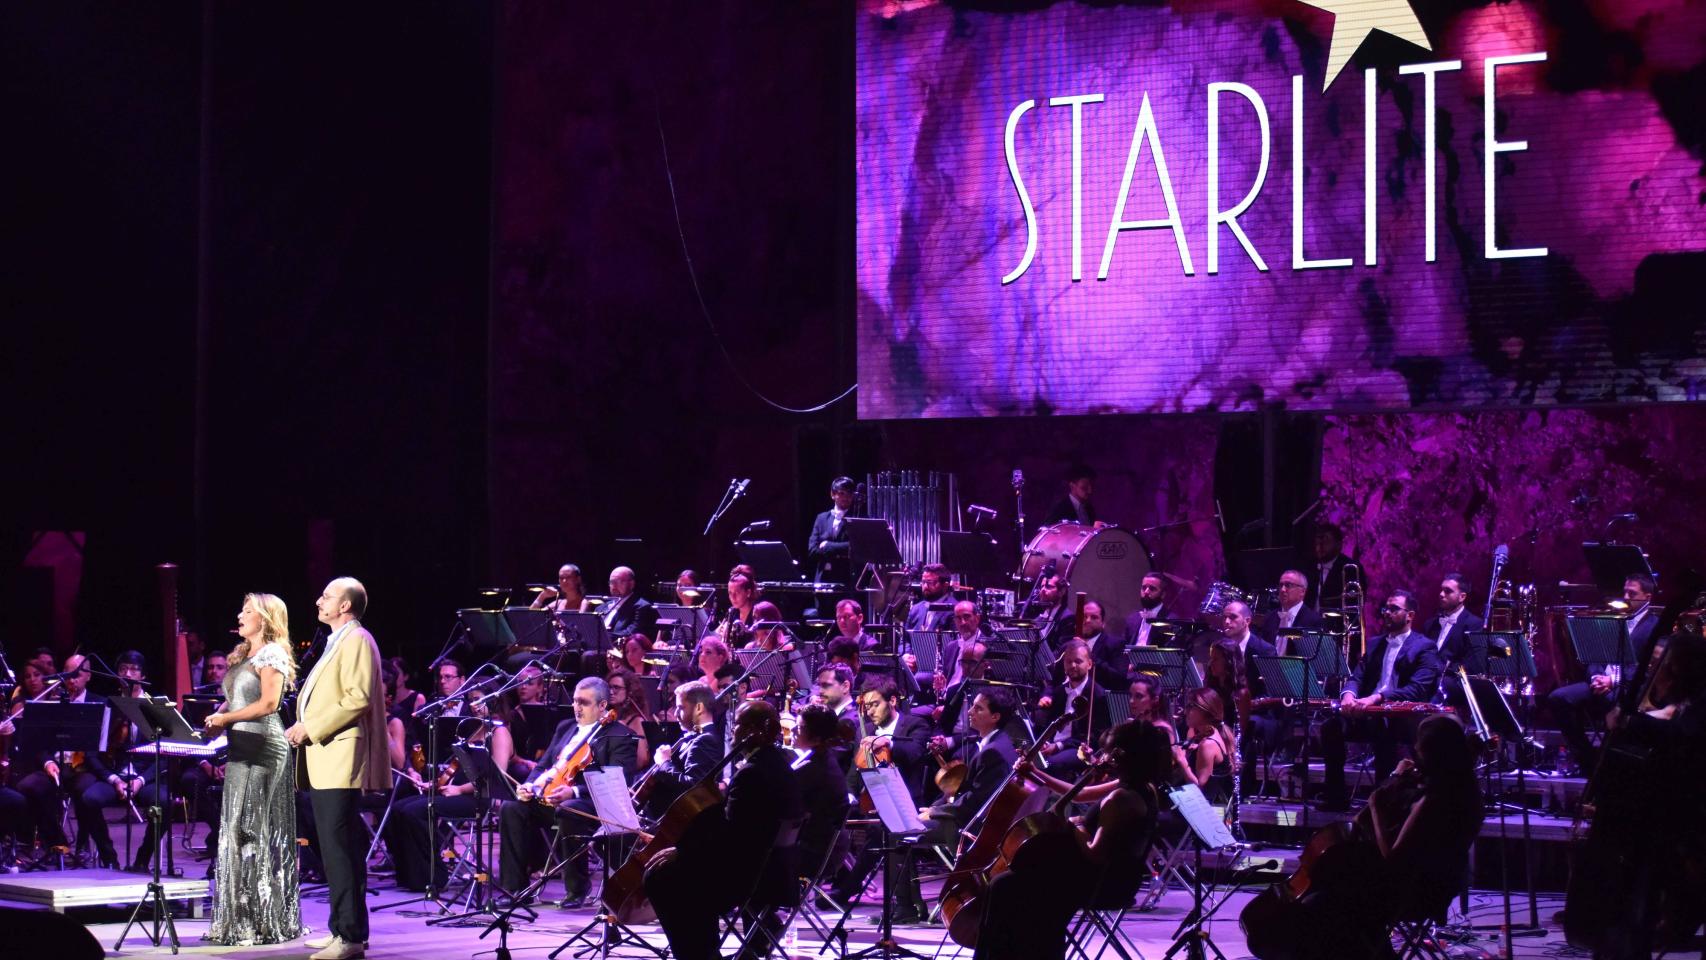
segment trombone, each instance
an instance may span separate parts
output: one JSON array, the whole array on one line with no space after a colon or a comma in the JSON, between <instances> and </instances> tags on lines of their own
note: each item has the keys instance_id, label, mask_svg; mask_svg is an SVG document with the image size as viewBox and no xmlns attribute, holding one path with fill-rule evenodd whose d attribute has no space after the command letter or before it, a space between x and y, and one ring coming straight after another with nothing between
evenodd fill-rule
<instances>
[{"instance_id":1,"label":"trombone","mask_svg":"<svg viewBox=\"0 0 1706 960\"><path fill-rule=\"evenodd\" d=\"M1343 662L1347 667L1352 661L1352 638L1355 637L1355 650L1359 652L1366 650L1366 638L1363 612L1365 592L1359 563L1347 562L1341 571L1341 589L1339 597L1339 612L1344 631L1341 643Z\"/></svg>"}]
</instances>

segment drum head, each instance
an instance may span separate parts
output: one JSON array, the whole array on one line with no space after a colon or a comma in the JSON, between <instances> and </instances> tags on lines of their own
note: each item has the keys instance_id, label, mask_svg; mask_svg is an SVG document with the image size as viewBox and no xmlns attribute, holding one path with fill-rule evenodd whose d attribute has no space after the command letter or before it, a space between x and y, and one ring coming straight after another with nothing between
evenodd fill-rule
<instances>
[{"instance_id":1,"label":"drum head","mask_svg":"<svg viewBox=\"0 0 1706 960\"><path fill-rule=\"evenodd\" d=\"M1045 528L1037 533L1027 550L1023 576L1033 580L1054 560L1056 573L1069 581L1069 604L1075 603L1075 593L1082 592L1102 606L1108 630L1123 631L1125 617L1139 609L1142 577L1151 570L1146 550L1134 535L1123 529L1107 527L1100 529L1074 522L1064 522Z\"/></svg>"}]
</instances>

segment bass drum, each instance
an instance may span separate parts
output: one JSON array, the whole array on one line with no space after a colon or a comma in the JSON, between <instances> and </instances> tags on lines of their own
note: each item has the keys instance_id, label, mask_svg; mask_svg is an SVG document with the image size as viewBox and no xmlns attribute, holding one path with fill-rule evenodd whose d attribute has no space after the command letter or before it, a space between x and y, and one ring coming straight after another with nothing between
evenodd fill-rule
<instances>
[{"instance_id":1,"label":"bass drum","mask_svg":"<svg viewBox=\"0 0 1706 960\"><path fill-rule=\"evenodd\" d=\"M1082 592L1102 606L1107 627L1116 634L1124 629L1125 618L1139 609L1142 577L1152 569L1146 550L1132 532L1115 527L1097 528L1075 522L1062 522L1039 530L1026 549L1021 576L1032 582L1053 562L1056 574L1063 576L1070 585L1068 603L1074 605L1076 592Z\"/></svg>"}]
</instances>

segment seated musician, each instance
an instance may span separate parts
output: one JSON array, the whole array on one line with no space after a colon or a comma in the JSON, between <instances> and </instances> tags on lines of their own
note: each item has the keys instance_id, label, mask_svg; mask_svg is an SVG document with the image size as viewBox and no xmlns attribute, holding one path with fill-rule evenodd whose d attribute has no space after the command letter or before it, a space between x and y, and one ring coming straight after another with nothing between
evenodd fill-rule
<instances>
[{"instance_id":1,"label":"seated musician","mask_svg":"<svg viewBox=\"0 0 1706 960\"><path fill-rule=\"evenodd\" d=\"M580 814L594 814L594 808L579 775L553 785L582 745L589 746L591 767L620 768L631 781L637 766L637 739L629 728L619 723L600 723L609 706L610 695L605 680L589 676L577 682L572 699L574 718L561 722L541 761L539 772L516 789L518 800L503 803L500 813L500 863L499 886L513 896L528 886L528 876L546 857L542 831L554 823L564 835L586 841L600 824ZM586 855L570 856L565 867L565 907L583 904L590 890Z\"/></svg>"},{"instance_id":2,"label":"seated musician","mask_svg":"<svg viewBox=\"0 0 1706 960\"><path fill-rule=\"evenodd\" d=\"M1233 791L1232 769L1236 752L1234 736L1225 722L1225 712L1222 698L1213 688L1203 687L1189 692L1185 702L1185 736L1182 742L1172 745L1172 756L1179 780L1197 785L1212 804L1224 804L1231 798Z\"/></svg>"},{"instance_id":3,"label":"seated musician","mask_svg":"<svg viewBox=\"0 0 1706 960\"><path fill-rule=\"evenodd\" d=\"M743 649L770 651L777 655L771 662L782 664L782 677L793 680L797 690L806 691L811 681L807 657L796 649L785 628L781 626L756 626L752 632L752 638ZM771 601L761 601L754 606L754 624L779 623L782 618L781 610ZM783 691L755 688L747 692L747 697L760 697L773 698Z\"/></svg>"},{"instance_id":4,"label":"seated musician","mask_svg":"<svg viewBox=\"0 0 1706 960\"><path fill-rule=\"evenodd\" d=\"M926 631L944 631L953 627L954 606L952 592L952 577L947 567L940 563L929 563L922 567L919 587L921 598L910 606L906 620L906 628L909 632Z\"/></svg>"},{"instance_id":5,"label":"seated musician","mask_svg":"<svg viewBox=\"0 0 1706 960\"><path fill-rule=\"evenodd\" d=\"M1346 739L1353 738L1369 741L1374 747L1374 774L1376 786L1385 781L1396 765L1399 743L1408 739L1398 720L1364 714L1367 709L1394 701L1429 702L1436 693L1439 675L1438 652L1433 641L1412 629L1416 604L1409 590L1393 589L1380 609L1380 624L1384 632L1364 657L1359 682L1341 695L1340 711L1323 722L1320 732L1325 766L1325 787L1321 809L1341 811L1348 809L1350 798L1345 782Z\"/></svg>"},{"instance_id":6,"label":"seated musician","mask_svg":"<svg viewBox=\"0 0 1706 960\"><path fill-rule=\"evenodd\" d=\"M712 591L700 589L701 585L699 575L693 569L684 569L679 573L675 583L675 593L676 603L682 606L693 607L699 606L707 602Z\"/></svg>"},{"instance_id":7,"label":"seated musician","mask_svg":"<svg viewBox=\"0 0 1706 960\"><path fill-rule=\"evenodd\" d=\"M1436 615L1422 627L1422 633L1435 641L1440 661L1442 675L1453 672L1467 657L1470 649L1468 633L1485 629L1483 620L1466 607L1469 594L1468 582L1463 574L1452 572L1442 578L1439 593L1439 605Z\"/></svg>"},{"instance_id":8,"label":"seated musician","mask_svg":"<svg viewBox=\"0 0 1706 960\"><path fill-rule=\"evenodd\" d=\"M658 610L639 593L636 574L630 567L618 566L611 571L608 581L609 598L597 611L604 623L609 636L625 636L641 633L651 636L657 633Z\"/></svg>"},{"instance_id":9,"label":"seated musician","mask_svg":"<svg viewBox=\"0 0 1706 960\"><path fill-rule=\"evenodd\" d=\"M778 711L766 701L744 701L736 711L734 727L736 747L748 756L730 780L724 804L705 813L675 848L675 857L647 868L643 886L654 907L674 957L680 960L714 960L719 957L719 916L748 901L766 907L787 904L799 895L798 846L777 846L778 831L786 823L804 821L801 789L789 765L795 756L779 746L781 729Z\"/></svg>"},{"instance_id":10,"label":"seated musician","mask_svg":"<svg viewBox=\"0 0 1706 960\"><path fill-rule=\"evenodd\" d=\"M1036 960L1065 957L1067 927L1076 912L1086 908L1129 906L1148 875L1144 862L1153 836L1160 806L1158 788L1165 779L1168 761L1165 734L1151 724L1128 721L1104 732L1100 739L1102 754L1110 765L1112 778L1080 789L1075 799L1093 805L1080 828L1087 838L1088 856L1078 869L1011 869L991 883L975 956L987 960ZM1074 785L1020 760L1016 767L1019 773L1055 794L1069 793Z\"/></svg>"},{"instance_id":11,"label":"seated musician","mask_svg":"<svg viewBox=\"0 0 1706 960\"><path fill-rule=\"evenodd\" d=\"M545 609L554 613L583 611L586 599L582 570L576 564L566 563L559 568L556 588L548 587L540 591L531 604L531 609Z\"/></svg>"},{"instance_id":12,"label":"seated musician","mask_svg":"<svg viewBox=\"0 0 1706 960\"><path fill-rule=\"evenodd\" d=\"M884 765L883 757L899 771L916 806L923 798L924 770L930 727L924 719L901 712L899 690L893 679L877 674L863 683L857 704L863 717L863 737L856 746L853 767L847 771L845 794L856 797L865 789L859 771L860 767ZM863 889L888 840L880 827L867 831L869 841L851 869L837 880L833 893L840 902L854 899ZM927 913L917 886L910 856L898 857L893 883L900 892L894 918L897 923L923 923Z\"/></svg>"},{"instance_id":13,"label":"seated musician","mask_svg":"<svg viewBox=\"0 0 1706 960\"><path fill-rule=\"evenodd\" d=\"M743 672L733 656L730 646L716 635L706 635L700 642L694 654L694 662L698 668L695 679L705 683L715 692L719 692Z\"/></svg>"},{"instance_id":14,"label":"seated musician","mask_svg":"<svg viewBox=\"0 0 1706 960\"><path fill-rule=\"evenodd\" d=\"M815 678L815 688L811 701L828 707L836 717L846 735L842 743L833 749L839 765L845 772L854 768L855 738L854 733L857 727L857 704L852 694L856 681L854 670L846 662L830 661L820 668Z\"/></svg>"},{"instance_id":15,"label":"seated musician","mask_svg":"<svg viewBox=\"0 0 1706 960\"><path fill-rule=\"evenodd\" d=\"M1280 655L1289 655L1290 643L1289 631L1321 630L1326 622L1317 610L1305 603L1309 581L1305 574L1297 570L1286 570L1280 576L1277 590L1278 608L1261 620L1260 637L1273 645Z\"/></svg>"},{"instance_id":16,"label":"seated musician","mask_svg":"<svg viewBox=\"0 0 1706 960\"><path fill-rule=\"evenodd\" d=\"M927 842L953 848L957 846L957 831L966 827L1004 783L1018 756L1015 746L1005 728L1017 715L1017 702L1005 688L987 687L976 694L967 710L967 724L976 736L961 748L967 760L967 776L964 785L949 801L935 805L920 814L931 820L932 830L926 837ZM944 744L939 736L931 741L939 750Z\"/></svg>"},{"instance_id":17,"label":"seated musician","mask_svg":"<svg viewBox=\"0 0 1706 960\"><path fill-rule=\"evenodd\" d=\"M830 488L831 508L815 516L808 543L807 554L815 581L829 583L843 583L849 579L849 544L844 522L854 501L856 486L851 478L843 476L832 481Z\"/></svg>"},{"instance_id":18,"label":"seated musician","mask_svg":"<svg viewBox=\"0 0 1706 960\"><path fill-rule=\"evenodd\" d=\"M639 737L637 763L638 768L643 769L650 767L650 748L644 737L644 724L654 718L647 708L643 691L635 674L625 668L617 668L608 672L606 680L611 696L610 708L617 710L617 722L624 724Z\"/></svg>"},{"instance_id":19,"label":"seated musician","mask_svg":"<svg viewBox=\"0 0 1706 960\"><path fill-rule=\"evenodd\" d=\"M1067 601L1069 585L1065 577L1057 573L1046 572L1037 579L1036 596L1025 606L1023 619L1028 619L1033 622L1041 638L1048 643L1051 649L1056 649L1073 638L1076 625L1075 615Z\"/></svg>"},{"instance_id":20,"label":"seated musician","mask_svg":"<svg viewBox=\"0 0 1706 960\"><path fill-rule=\"evenodd\" d=\"M119 782L97 752L58 751L18 757L16 761L17 789L26 799L38 842L45 848L68 847L61 819L61 793L75 799L93 786L106 784L110 789L129 788L132 784ZM65 675L54 690L45 686L36 696L54 702L96 702L86 689L91 676L84 655L73 655L65 660ZM116 851L111 864L116 866Z\"/></svg>"},{"instance_id":21,"label":"seated musician","mask_svg":"<svg viewBox=\"0 0 1706 960\"><path fill-rule=\"evenodd\" d=\"M864 610L858 600L848 599L841 599L836 606L835 618L838 637L849 639L855 642L860 650L875 650L879 645L878 638L867 633L863 629L865 618Z\"/></svg>"},{"instance_id":22,"label":"seated musician","mask_svg":"<svg viewBox=\"0 0 1706 960\"><path fill-rule=\"evenodd\" d=\"M1178 742L1178 733L1172 722L1165 695L1157 678L1148 674L1135 674L1130 679L1128 687L1128 706L1130 719L1149 724L1166 733L1169 747Z\"/></svg>"},{"instance_id":23,"label":"seated musician","mask_svg":"<svg viewBox=\"0 0 1706 960\"><path fill-rule=\"evenodd\" d=\"M804 754L793 766L800 787L806 819L799 838L801 872L807 876L815 876L831 852L830 846L845 825L850 810L845 772L839 766L832 748L841 744L842 732L840 723L828 708L820 704L808 704L800 713L795 729L793 747Z\"/></svg>"},{"instance_id":24,"label":"seated musician","mask_svg":"<svg viewBox=\"0 0 1706 960\"><path fill-rule=\"evenodd\" d=\"M1350 841L1331 847L1310 866L1308 890L1294 902L1252 902L1243 915L1251 952L1264 960L1326 960L1330 958L1391 956L1387 927L1396 919L1416 919L1458 890L1466 881L1470 850L1481 829L1482 799L1475 778L1476 750L1459 721L1450 714L1429 715L1416 732L1414 766L1408 760L1396 768L1397 775L1378 788L1354 824Z\"/></svg>"},{"instance_id":25,"label":"seated musician","mask_svg":"<svg viewBox=\"0 0 1706 960\"><path fill-rule=\"evenodd\" d=\"M932 693L934 702L940 706L946 691L958 685L964 678L961 668L963 650L973 644L984 645L991 639L975 603L968 601L960 601L952 605L952 626L954 634L945 638L937 652L936 670L919 678Z\"/></svg>"},{"instance_id":26,"label":"seated musician","mask_svg":"<svg viewBox=\"0 0 1706 960\"><path fill-rule=\"evenodd\" d=\"M17 850L28 849L34 838L35 830L28 799L12 787L12 744L16 741L18 715L23 711L22 700L14 696L13 701L0 706L0 837L11 837ZM38 692L45 686L38 668L32 663L26 662L20 672L20 686L15 693L24 691L22 677L31 676ZM15 861L9 861L0 867L20 865Z\"/></svg>"},{"instance_id":27,"label":"seated musician","mask_svg":"<svg viewBox=\"0 0 1706 960\"><path fill-rule=\"evenodd\" d=\"M1143 575L1140 585L1139 607L1126 618L1125 633L1129 646L1142 646L1151 645L1150 632L1154 621L1172 621L1176 615L1164 603L1165 576L1159 572L1152 571Z\"/></svg>"},{"instance_id":28,"label":"seated musician","mask_svg":"<svg viewBox=\"0 0 1706 960\"><path fill-rule=\"evenodd\" d=\"M961 712L965 709L967 693L978 688L975 682L984 679L987 672L988 645L980 640L960 645L955 648L956 661L953 666L952 676L956 678L950 683L945 678L937 680L936 706L930 709L930 717L935 732L943 742L941 749L945 751L953 750L957 744L956 737Z\"/></svg>"},{"instance_id":29,"label":"seated musician","mask_svg":"<svg viewBox=\"0 0 1706 960\"><path fill-rule=\"evenodd\" d=\"M1088 600L1082 605L1082 639L1089 649L1097 683L1102 689L1118 688L1129 672L1126 638L1106 629L1104 609L1098 601Z\"/></svg>"},{"instance_id":30,"label":"seated musician","mask_svg":"<svg viewBox=\"0 0 1706 960\"><path fill-rule=\"evenodd\" d=\"M85 752L82 767L74 767L75 777L68 785L79 829L94 842L101 866L118 868L119 864L105 814L107 807L125 807L127 815L139 792L154 780L152 759L139 757L132 759L126 752L131 744L129 738L115 739L109 737L108 750L103 753ZM66 661L67 672L75 672L64 683L74 698L81 694L85 702L98 701L98 697L88 696L86 687L90 673L86 658L74 655ZM140 667L136 665L120 665L121 675L140 680Z\"/></svg>"},{"instance_id":31,"label":"seated musician","mask_svg":"<svg viewBox=\"0 0 1706 960\"><path fill-rule=\"evenodd\" d=\"M228 657L224 650L213 649L205 652L203 660L202 683L194 687L192 693L208 695L222 695L224 680L229 668Z\"/></svg>"},{"instance_id":32,"label":"seated musician","mask_svg":"<svg viewBox=\"0 0 1706 960\"><path fill-rule=\"evenodd\" d=\"M1048 760L1049 769L1060 779L1072 781L1085 769L1078 748L1096 743L1101 734L1112 726L1104 689L1093 680L1090 646L1082 639L1072 639L1063 648L1059 656L1064 678L1037 702L1043 723L1051 723L1067 711L1078 697L1087 698L1088 706L1072 723L1062 726L1051 740L1042 745L1041 752Z\"/></svg>"},{"instance_id":33,"label":"seated musician","mask_svg":"<svg viewBox=\"0 0 1706 960\"><path fill-rule=\"evenodd\" d=\"M427 791L436 791L432 811L436 818L469 819L479 814L478 785L470 780L467 771L458 769L448 774L429 770L422 782L423 793L398 799L386 821L384 839L393 859L397 887L410 891L425 891L430 879L434 889L441 889L446 881L446 862L434 854L436 847L429 834ZM501 698L483 702L477 697L468 700L464 730L477 719L483 722L468 732L467 743L488 748L492 762L498 770L508 770L514 756L515 744Z\"/></svg>"},{"instance_id":34,"label":"seated musician","mask_svg":"<svg viewBox=\"0 0 1706 960\"><path fill-rule=\"evenodd\" d=\"M751 624L755 619L755 607L758 601L758 590L756 581L751 574L743 572L731 572L726 588L729 607L723 620L716 626L715 633L727 643L733 645L744 643Z\"/></svg>"},{"instance_id":35,"label":"seated musician","mask_svg":"<svg viewBox=\"0 0 1706 960\"><path fill-rule=\"evenodd\" d=\"M700 681L689 681L675 688L673 695L676 716L684 734L675 743L660 746L655 753L652 767L642 792L646 817L654 820L660 818L675 799L717 768L725 756L723 737L717 723L717 714L720 704L710 686Z\"/></svg>"},{"instance_id":36,"label":"seated musician","mask_svg":"<svg viewBox=\"0 0 1706 960\"><path fill-rule=\"evenodd\" d=\"M1589 680L1557 687L1546 697L1546 702L1574 761L1585 776L1596 767L1597 753L1588 736L1590 719L1606 717L1615 700L1618 683L1632 675L1632 664L1587 664ZM1655 583L1643 574L1627 578L1623 586L1623 597L1629 616L1627 627L1632 652L1638 659L1650 647L1659 617L1650 605Z\"/></svg>"}]
</instances>

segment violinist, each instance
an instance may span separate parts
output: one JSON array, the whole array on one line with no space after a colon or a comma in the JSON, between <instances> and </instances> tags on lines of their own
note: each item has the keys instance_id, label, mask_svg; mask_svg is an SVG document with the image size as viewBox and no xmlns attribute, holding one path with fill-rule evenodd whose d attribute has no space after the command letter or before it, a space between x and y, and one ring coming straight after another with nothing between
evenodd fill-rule
<instances>
[{"instance_id":1,"label":"violinist","mask_svg":"<svg viewBox=\"0 0 1706 960\"><path fill-rule=\"evenodd\" d=\"M650 766L650 749L644 738L644 723L654 720L647 706L636 675L625 668L617 668L608 672L606 679L610 692L610 707L617 712L616 722L622 723L635 733L638 740L637 768L645 768Z\"/></svg>"},{"instance_id":2,"label":"violinist","mask_svg":"<svg viewBox=\"0 0 1706 960\"><path fill-rule=\"evenodd\" d=\"M716 722L719 701L709 686L701 681L688 681L674 689L675 712L684 734L674 743L660 746L653 757L653 766L642 789L645 800L644 812L650 819L659 819L682 792L701 780L721 763L725 755L723 738Z\"/></svg>"},{"instance_id":3,"label":"violinist","mask_svg":"<svg viewBox=\"0 0 1706 960\"><path fill-rule=\"evenodd\" d=\"M442 858L434 857L428 829L428 791L437 791L433 812L437 818L470 818L479 814L476 785L452 759L438 771L428 771L432 779L420 778L421 795L399 798L386 822L384 837L395 866L398 888L416 892L427 890L430 866L435 874L430 877L434 889L441 889L446 881L446 864ZM478 696L466 700L465 719L459 724L458 735L466 733L466 743L487 748L495 768L507 771L514 758L514 741L500 697L482 703Z\"/></svg>"},{"instance_id":4,"label":"violinist","mask_svg":"<svg viewBox=\"0 0 1706 960\"><path fill-rule=\"evenodd\" d=\"M925 719L900 712L899 688L891 678L875 675L864 684L857 703L862 718L854 765L847 773L847 793L856 797L865 789L858 770L891 765L899 771L916 806L923 796L923 775L929 729ZM832 892L839 901L851 901L863 890L867 878L880 859L882 849L888 842L883 830L879 828L868 831L869 843L850 870L838 880ZM922 923L928 914L918 890L910 856L900 858L891 881L900 895L894 921L898 923Z\"/></svg>"},{"instance_id":5,"label":"violinist","mask_svg":"<svg viewBox=\"0 0 1706 960\"><path fill-rule=\"evenodd\" d=\"M73 806L80 829L94 841L101 866L118 867L117 852L111 839L104 809L110 807L134 807L137 795L154 780L151 759L132 759L125 754L129 744L127 739L111 740L105 756L90 752L72 790ZM120 659L119 671L127 693L136 690L141 679L141 653L129 650ZM86 686L89 673L86 659L74 657L66 662L69 670L73 661L78 661L77 674ZM73 681L68 678L65 686L72 689Z\"/></svg>"},{"instance_id":6,"label":"violinist","mask_svg":"<svg viewBox=\"0 0 1706 960\"><path fill-rule=\"evenodd\" d=\"M1152 724L1129 720L1105 732L1100 742L1113 779L1081 788L1075 799L1093 805L1080 828L1087 841L1087 869L1064 872L1023 869L1023 864L997 876L991 884L974 957L980 960L1036 960L1065 957L1067 927L1076 911L1087 908L1116 908L1129 905L1148 876L1143 862L1152 839L1159 809L1158 786L1166 776L1168 754L1165 734ZM1020 760L1013 769L1043 787L1062 796L1072 791L1073 786Z\"/></svg>"},{"instance_id":7,"label":"violinist","mask_svg":"<svg viewBox=\"0 0 1706 960\"><path fill-rule=\"evenodd\" d=\"M743 649L774 652L785 666L785 675L794 681L797 687L803 689L809 685L810 679L806 657L796 649L785 628L779 625L767 626L756 626L752 632L752 638ZM771 601L761 601L754 606L754 624L768 623L777 624L782 618L781 610ZM753 690L748 696L767 696L781 691Z\"/></svg>"},{"instance_id":8,"label":"violinist","mask_svg":"<svg viewBox=\"0 0 1706 960\"><path fill-rule=\"evenodd\" d=\"M1130 719L1152 725L1166 734L1169 748L1178 742L1177 731L1170 720L1165 695L1161 690L1159 680L1152 674L1135 674L1130 680L1128 687L1128 706Z\"/></svg>"},{"instance_id":9,"label":"violinist","mask_svg":"<svg viewBox=\"0 0 1706 960\"><path fill-rule=\"evenodd\" d=\"M584 759L583 767L620 768L631 780L637 768L637 737L625 724L602 722L611 705L608 684L600 677L585 677L576 684L572 699L574 717L560 723L534 777L516 787L517 800L503 803L500 813L500 887L514 896L528 885L528 876L545 858L543 830L555 823L564 835L587 841L600 824L584 815L596 812L572 760ZM565 907L585 904L590 889L586 855L573 855L565 864Z\"/></svg>"},{"instance_id":10,"label":"violinist","mask_svg":"<svg viewBox=\"0 0 1706 960\"><path fill-rule=\"evenodd\" d=\"M972 754L965 784L949 801L938 804L921 813L932 822L931 833L926 835L928 842L951 847L956 846L957 831L967 826L1005 782L1019 755L1005 727L1017 714L1017 702L1005 688L989 687L977 693L967 710L967 722L977 739L968 746Z\"/></svg>"},{"instance_id":11,"label":"violinist","mask_svg":"<svg viewBox=\"0 0 1706 960\"><path fill-rule=\"evenodd\" d=\"M75 799L97 785L117 789L111 785L116 778L103 762L98 753L52 751L16 757L17 773L22 774L16 784L17 791L24 795L36 828L36 838L44 848L65 847L68 843L62 824L60 799L62 795ZM90 678L85 656L73 655L66 659L63 675L48 674L43 677L56 677L57 688L46 686L33 699L59 700L65 702L88 702L87 686ZM110 865L116 866L116 851Z\"/></svg>"},{"instance_id":12,"label":"violinist","mask_svg":"<svg viewBox=\"0 0 1706 960\"><path fill-rule=\"evenodd\" d=\"M1060 729L1051 740L1042 746L1042 754L1049 759L1050 769L1059 779L1074 781L1084 769L1084 763L1077 755L1080 746L1094 743L1112 724L1103 690L1092 676L1091 649L1084 640L1074 638L1063 647L1060 656L1063 679L1038 701L1044 723L1052 723L1065 712L1078 696L1088 697L1090 705L1088 711Z\"/></svg>"},{"instance_id":13,"label":"violinist","mask_svg":"<svg viewBox=\"0 0 1706 960\"><path fill-rule=\"evenodd\" d=\"M1185 708L1186 733L1183 742L1172 746L1172 757L1181 780L1198 786L1212 804L1226 803L1232 795L1232 767L1235 756L1234 738L1224 722L1225 713L1222 699L1216 691L1206 686L1192 691L1187 697Z\"/></svg>"},{"instance_id":14,"label":"violinist","mask_svg":"<svg viewBox=\"0 0 1706 960\"><path fill-rule=\"evenodd\" d=\"M718 956L718 917L744 902L767 908L798 896L798 846L778 846L776 842L783 823L804 821L804 811L800 788L790 766L794 755L779 746L781 730L777 709L765 701L744 701L736 712L734 728L736 747L748 756L732 777L722 809L707 811L678 844L674 858L654 863L644 874L644 889L654 907L674 956L680 960L715 960Z\"/></svg>"},{"instance_id":15,"label":"violinist","mask_svg":"<svg viewBox=\"0 0 1706 960\"><path fill-rule=\"evenodd\" d=\"M758 590L756 582L749 573L732 571L726 586L729 608L722 622L717 626L716 633L727 643L733 645L743 643L751 624L755 619L755 607L758 601Z\"/></svg>"},{"instance_id":16,"label":"violinist","mask_svg":"<svg viewBox=\"0 0 1706 960\"><path fill-rule=\"evenodd\" d=\"M700 642L694 654L694 662L699 670L695 679L706 684L715 692L719 692L742 674L739 665L734 659L730 646L716 635L706 635Z\"/></svg>"}]
</instances>

